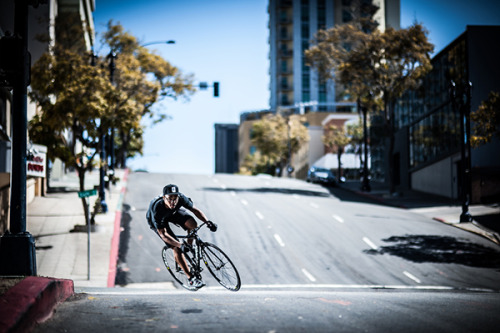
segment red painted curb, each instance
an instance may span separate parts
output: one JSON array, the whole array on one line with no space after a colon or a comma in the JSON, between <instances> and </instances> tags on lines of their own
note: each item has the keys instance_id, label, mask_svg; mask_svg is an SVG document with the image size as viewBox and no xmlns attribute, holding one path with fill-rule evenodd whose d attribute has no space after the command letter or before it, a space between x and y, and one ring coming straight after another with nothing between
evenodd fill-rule
<instances>
[{"instance_id":1,"label":"red painted curb","mask_svg":"<svg viewBox=\"0 0 500 333\"><path fill-rule=\"evenodd\" d=\"M122 214L121 209L123 197L126 191L126 183L128 176L129 171L130 170L126 169L122 180L125 185L122 187L120 197L120 203L116 210L115 217L113 234L111 242L110 259L108 272L108 276L107 287L111 288L115 286L116 270L116 266L118 258L119 243L120 235L121 216Z\"/></svg>"},{"instance_id":2,"label":"red painted curb","mask_svg":"<svg viewBox=\"0 0 500 333\"><path fill-rule=\"evenodd\" d=\"M114 226L114 230L111 243L110 258L107 287L111 288L115 286L116 270L116 266L118 257L119 241L120 235L120 231L121 211L116 211L115 218Z\"/></svg>"},{"instance_id":3,"label":"red painted curb","mask_svg":"<svg viewBox=\"0 0 500 333\"><path fill-rule=\"evenodd\" d=\"M27 331L37 323L42 322L50 317L57 304L64 301L69 297L74 294L74 285L72 280L62 279L57 279L29 276L8 290L5 294L0 297L0 332L22 332Z\"/></svg>"}]
</instances>

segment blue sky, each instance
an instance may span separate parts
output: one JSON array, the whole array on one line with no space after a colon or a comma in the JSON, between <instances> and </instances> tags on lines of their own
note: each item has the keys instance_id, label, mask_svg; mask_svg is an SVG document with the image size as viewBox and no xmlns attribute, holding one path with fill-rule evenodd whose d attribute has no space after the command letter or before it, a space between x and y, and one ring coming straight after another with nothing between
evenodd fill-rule
<instances>
[{"instance_id":1,"label":"blue sky","mask_svg":"<svg viewBox=\"0 0 500 333\"><path fill-rule=\"evenodd\" d=\"M173 118L146 129L144 155L128 162L132 169L142 168L153 172L210 174L214 172L214 123L239 123L240 112L265 109L269 107L268 17L266 0L96 0L94 19L97 32L103 32L108 21L120 22L125 29L144 43L162 40L175 40L177 44L148 46L185 73L193 73L197 82L220 82L220 97L214 98L211 90L199 91L187 101L181 100L166 100L158 104L157 109ZM435 46L436 54L464 31L467 25L500 25L500 0L401 0L401 27L408 27L416 20L424 25L429 32L429 39ZM97 48L98 53L105 54L106 50Z\"/></svg>"}]
</instances>

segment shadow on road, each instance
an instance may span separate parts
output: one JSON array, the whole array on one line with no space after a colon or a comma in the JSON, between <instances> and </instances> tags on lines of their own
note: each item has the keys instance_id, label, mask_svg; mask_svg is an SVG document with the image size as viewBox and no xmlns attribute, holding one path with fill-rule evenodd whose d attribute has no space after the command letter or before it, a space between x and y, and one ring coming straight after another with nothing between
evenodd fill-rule
<instances>
[{"instance_id":1,"label":"shadow on road","mask_svg":"<svg viewBox=\"0 0 500 333\"><path fill-rule=\"evenodd\" d=\"M129 247L130 233L130 227L131 217L130 213L131 206L127 204L123 204L122 211L121 224L121 228L119 246L117 267L115 279L115 285L124 286L131 282L129 278L129 274L125 267L126 267L126 260Z\"/></svg>"},{"instance_id":2,"label":"shadow on road","mask_svg":"<svg viewBox=\"0 0 500 333\"><path fill-rule=\"evenodd\" d=\"M391 245L382 246L376 250L368 250L362 251L368 254L375 255L380 255L387 254L401 257L407 260L419 263L429 262L434 263L454 263L473 267L492 268L500 269L500 252L491 248L470 242L464 239L460 239L448 236L418 235L407 235L403 236L394 236L382 240Z\"/></svg>"},{"instance_id":3,"label":"shadow on road","mask_svg":"<svg viewBox=\"0 0 500 333\"><path fill-rule=\"evenodd\" d=\"M244 192L267 193L279 193L284 194L308 196L327 197L331 197L328 193L316 191L296 189L290 188L270 188L266 187L254 188L226 188L224 189L216 187L205 187L201 190L207 191L226 192L230 191L239 192Z\"/></svg>"}]
</instances>

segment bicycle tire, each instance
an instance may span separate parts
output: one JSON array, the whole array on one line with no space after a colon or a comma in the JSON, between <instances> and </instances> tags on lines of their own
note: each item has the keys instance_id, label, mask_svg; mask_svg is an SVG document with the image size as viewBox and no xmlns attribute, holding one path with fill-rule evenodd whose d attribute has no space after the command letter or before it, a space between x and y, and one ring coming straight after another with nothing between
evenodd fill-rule
<instances>
[{"instance_id":1,"label":"bicycle tire","mask_svg":"<svg viewBox=\"0 0 500 333\"><path fill-rule=\"evenodd\" d=\"M228 256L219 248L215 245L210 243L203 243L202 251L203 260L208 269L217 282L225 288L232 291L238 291L241 286L241 280L238 271Z\"/></svg>"},{"instance_id":2,"label":"bicycle tire","mask_svg":"<svg viewBox=\"0 0 500 333\"><path fill-rule=\"evenodd\" d=\"M175 260L174 253L173 249L169 248L168 246L164 246L162 250L162 256L165 266L173 278L178 283L184 288L191 291L197 291L199 288L192 287L189 283L188 277L187 276L182 269ZM192 259L188 255L184 254L189 268L191 271L192 263Z\"/></svg>"}]
</instances>

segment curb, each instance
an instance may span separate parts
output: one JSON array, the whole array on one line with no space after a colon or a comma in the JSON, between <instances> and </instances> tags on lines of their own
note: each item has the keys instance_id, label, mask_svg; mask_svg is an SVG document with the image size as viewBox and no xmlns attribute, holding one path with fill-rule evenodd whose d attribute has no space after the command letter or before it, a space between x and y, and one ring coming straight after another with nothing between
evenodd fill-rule
<instances>
[{"instance_id":1,"label":"curb","mask_svg":"<svg viewBox=\"0 0 500 333\"><path fill-rule=\"evenodd\" d=\"M129 169L126 169L123 178L123 184L117 206L115 214L114 228L111 243L110 255L107 286L109 288L115 287L116 269L119 248L120 232L123 198L125 194L128 175L129 173Z\"/></svg>"},{"instance_id":2,"label":"curb","mask_svg":"<svg viewBox=\"0 0 500 333\"><path fill-rule=\"evenodd\" d=\"M453 223L441 218L437 217L433 217L432 219L439 222L473 233L483 237L500 246L500 234L487 228L483 226L479 223L475 221L468 223ZM380 203L381 204L392 207L404 209L410 209L404 205L400 204L395 204L388 202L382 198L358 190L352 189L345 187L341 187L344 189L353 193L360 196L371 199Z\"/></svg>"},{"instance_id":3,"label":"curb","mask_svg":"<svg viewBox=\"0 0 500 333\"><path fill-rule=\"evenodd\" d=\"M487 239L495 244L500 245L500 235L496 232L489 229L483 226L475 221L469 222L455 223L449 222L444 219L437 217L433 217L433 220L467 231L475 234Z\"/></svg>"},{"instance_id":4,"label":"curb","mask_svg":"<svg viewBox=\"0 0 500 333\"><path fill-rule=\"evenodd\" d=\"M74 294L74 285L72 280L29 276L8 290L5 294L0 297L0 332L22 332L30 330L36 324L44 321L49 318L58 303L62 302Z\"/></svg>"}]
</instances>

